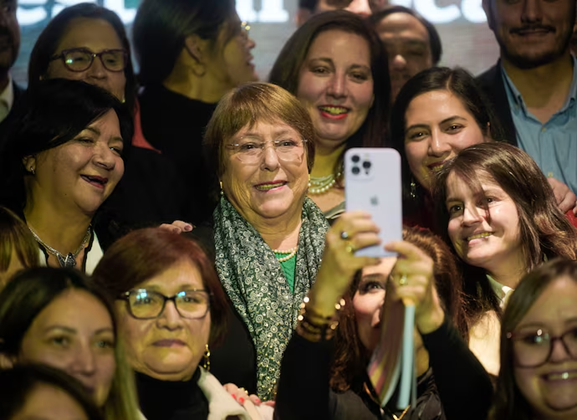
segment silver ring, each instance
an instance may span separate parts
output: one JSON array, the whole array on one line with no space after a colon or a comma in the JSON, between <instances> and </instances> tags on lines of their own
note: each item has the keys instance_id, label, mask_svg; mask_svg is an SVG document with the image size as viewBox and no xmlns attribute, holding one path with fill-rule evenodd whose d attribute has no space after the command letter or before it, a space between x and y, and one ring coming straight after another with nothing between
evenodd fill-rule
<instances>
[{"instance_id":1,"label":"silver ring","mask_svg":"<svg viewBox=\"0 0 577 420\"><path fill-rule=\"evenodd\" d=\"M348 232L347 232L343 230L342 232L341 230L340 237L341 239L346 240L350 237L349 236Z\"/></svg>"},{"instance_id":2,"label":"silver ring","mask_svg":"<svg viewBox=\"0 0 577 420\"><path fill-rule=\"evenodd\" d=\"M400 279L399 280L399 286L403 286L407 285L408 281L407 275L406 274L402 274Z\"/></svg>"}]
</instances>

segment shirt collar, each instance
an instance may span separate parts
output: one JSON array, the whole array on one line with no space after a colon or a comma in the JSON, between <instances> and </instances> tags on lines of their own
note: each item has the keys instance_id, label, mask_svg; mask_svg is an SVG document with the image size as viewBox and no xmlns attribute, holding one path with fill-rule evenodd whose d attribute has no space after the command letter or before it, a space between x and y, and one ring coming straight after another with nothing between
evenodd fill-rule
<instances>
[{"instance_id":1,"label":"shirt collar","mask_svg":"<svg viewBox=\"0 0 577 420\"><path fill-rule=\"evenodd\" d=\"M498 298L499 299L501 308L504 308L508 299L510 295L514 290L514 289L507 286L501 284L495 280L489 275L486 276L492 289Z\"/></svg>"},{"instance_id":2,"label":"shirt collar","mask_svg":"<svg viewBox=\"0 0 577 420\"><path fill-rule=\"evenodd\" d=\"M501 62L500 65L502 71L502 75L506 90L509 98L513 100L517 106L525 108L524 102L521 94L513 83L508 75L504 67ZM573 73L572 82L570 86L569 94L564 105L558 112L562 112L566 110L577 98L577 59L572 53L571 55L573 66Z\"/></svg>"},{"instance_id":3,"label":"shirt collar","mask_svg":"<svg viewBox=\"0 0 577 420\"><path fill-rule=\"evenodd\" d=\"M10 112L14 102L14 91L13 82L11 76L9 75L8 85L7 86L1 94L0 92L0 103L3 103Z\"/></svg>"}]
</instances>

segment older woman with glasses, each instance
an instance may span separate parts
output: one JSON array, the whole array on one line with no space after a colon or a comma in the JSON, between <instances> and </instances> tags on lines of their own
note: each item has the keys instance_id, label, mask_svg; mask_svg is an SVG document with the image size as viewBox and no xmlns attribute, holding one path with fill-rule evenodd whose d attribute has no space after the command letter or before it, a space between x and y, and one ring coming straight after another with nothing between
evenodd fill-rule
<instances>
[{"instance_id":1,"label":"older woman with glasses","mask_svg":"<svg viewBox=\"0 0 577 420\"><path fill-rule=\"evenodd\" d=\"M226 299L211 262L199 245L181 235L159 228L135 230L115 243L104 256L93 275L115 302L121 335L125 343L127 359L136 372L136 381L141 410L146 420L207 419L241 419L260 418L257 410L273 410L269 407L255 408L248 398L243 407L231 397L214 376L210 374L210 348L221 339L226 326Z\"/></svg>"},{"instance_id":2,"label":"older woman with glasses","mask_svg":"<svg viewBox=\"0 0 577 420\"><path fill-rule=\"evenodd\" d=\"M495 402L489 420L517 420L535 418L547 420L555 419L560 420L577 418L577 307L577 261L553 260L524 277L510 299L502 319L501 344L501 368L498 379Z\"/></svg>"},{"instance_id":3,"label":"older woman with glasses","mask_svg":"<svg viewBox=\"0 0 577 420\"><path fill-rule=\"evenodd\" d=\"M322 212L307 196L308 174L313 162L316 136L310 117L300 102L285 90L277 86L263 83L252 83L238 88L222 98L207 128L205 139L213 167L217 168L222 190L219 203L213 214L213 226L196 228L192 233L214 251L217 272L230 302L229 331L221 348L213 351L212 371L224 383L233 382L266 400L274 398L282 355L294 329L300 304L315 280L323 252L328 224Z\"/></svg>"}]
</instances>

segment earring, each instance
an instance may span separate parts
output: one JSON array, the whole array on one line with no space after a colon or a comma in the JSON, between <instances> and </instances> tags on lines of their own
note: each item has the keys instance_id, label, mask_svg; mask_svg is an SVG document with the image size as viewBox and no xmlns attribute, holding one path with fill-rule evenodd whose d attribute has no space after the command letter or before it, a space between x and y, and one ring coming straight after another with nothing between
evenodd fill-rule
<instances>
[{"instance_id":1,"label":"earring","mask_svg":"<svg viewBox=\"0 0 577 420\"><path fill-rule=\"evenodd\" d=\"M29 171L32 175L35 175L35 168L32 166L30 166Z\"/></svg>"},{"instance_id":2,"label":"earring","mask_svg":"<svg viewBox=\"0 0 577 420\"><path fill-rule=\"evenodd\" d=\"M210 371L210 355L211 355L208 344L206 344L205 347L205 351L203 357L203 363L202 367L207 371Z\"/></svg>"},{"instance_id":3,"label":"earring","mask_svg":"<svg viewBox=\"0 0 577 420\"><path fill-rule=\"evenodd\" d=\"M410 186L410 195L412 199L416 199L417 197L417 188L414 179L411 179Z\"/></svg>"},{"instance_id":4,"label":"earring","mask_svg":"<svg viewBox=\"0 0 577 420\"><path fill-rule=\"evenodd\" d=\"M224 194L223 189L223 185L222 181L219 181L220 187L220 195L223 196Z\"/></svg>"}]
</instances>

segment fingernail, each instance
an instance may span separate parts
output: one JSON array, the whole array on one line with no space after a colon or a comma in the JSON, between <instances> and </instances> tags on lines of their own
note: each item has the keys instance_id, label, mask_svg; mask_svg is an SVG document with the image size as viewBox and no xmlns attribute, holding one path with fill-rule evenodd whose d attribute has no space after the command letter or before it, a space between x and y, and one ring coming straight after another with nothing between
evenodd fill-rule
<instances>
[{"instance_id":1,"label":"fingernail","mask_svg":"<svg viewBox=\"0 0 577 420\"><path fill-rule=\"evenodd\" d=\"M239 397L238 400L239 403L242 404L244 403L245 399L243 397Z\"/></svg>"},{"instance_id":2,"label":"fingernail","mask_svg":"<svg viewBox=\"0 0 577 420\"><path fill-rule=\"evenodd\" d=\"M191 231L192 229L192 225L188 224L186 224L184 230L187 231Z\"/></svg>"},{"instance_id":3,"label":"fingernail","mask_svg":"<svg viewBox=\"0 0 577 420\"><path fill-rule=\"evenodd\" d=\"M233 399L237 400L237 399L236 395L232 394L230 395L234 398Z\"/></svg>"},{"instance_id":4,"label":"fingernail","mask_svg":"<svg viewBox=\"0 0 577 420\"><path fill-rule=\"evenodd\" d=\"M259 398L255 398L256 403L259 404L261 403L261 400Z\"/></svg>"}]
</instances>

